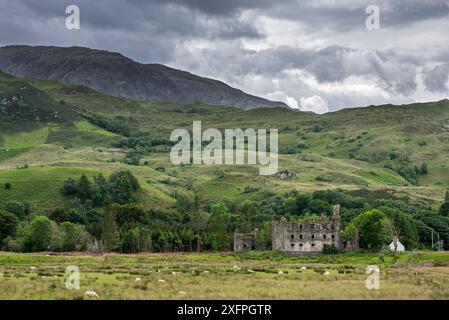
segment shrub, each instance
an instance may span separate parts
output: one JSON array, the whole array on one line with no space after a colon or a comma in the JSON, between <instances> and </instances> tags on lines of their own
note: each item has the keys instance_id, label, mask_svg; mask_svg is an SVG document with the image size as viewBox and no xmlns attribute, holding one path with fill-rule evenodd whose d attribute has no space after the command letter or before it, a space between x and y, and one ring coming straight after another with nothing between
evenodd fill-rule
<instances>
[{"instance_id":1,"label":"shrub","mask_svg":"<svg viewBox=\"0 0 449 320\"><path fill-rule=\"evenodd\" d=\"M340 253L334 244L324 244L323 246L322 253L325 254L335 254Z\"/></svg>"},{"instance_id":2,"label":"shrub","mask_svg":"<svg viewBox=\"0 0 449 320\"><path fill-rule=\"evenodd\" d=\"M416 171L413 169L409 167L405 166L401 167L397 170L397 171L399 175L400 175L410 183L414 185L417 185L417 178Z\"/></svg>"},{"instance_id":3,"label":"shrub","mask_svg":"<svg viewBox=\"0 0 449 320\"><path fill-rule=\"evenodd\" d=\"M0 242L1 242L8 237L14 237L16 234L17 229L19 221L17 217L14 215L12 213L0 210Z\"/></svg>"},{"instance_id":4,"label":"shrub","mask_svg":"<svg viewBox=\"0 0 449 320\"><path fill-rule=\"evenodd\" d=\"M64 181L61 191L64 195L73 195L78 193L78 183L75 179L71 178L70 178L65 181Z\"/></svg>"},{"instance_id":5,"label":"shrub","mask_svg":"<svg viewBox=\"0 0 449 320\"><path fill-rule=\"evenodd\" d=\"M15 201L13 200L14 201L9 201L7 202L5 207L7 211L14 214L20 219L22 219L29 214L31 210L30 208L30 204L26 202Z\"/></svg>"},{"instance_id":6,"label":"shrub","mask_svg":"<svg viewBox=\"0 0 449 320\"><path fill-rule=\"evenodd\" d=\"M4 189L7 190L13 189L12 188L12 184L10 183L5 183L4 185Z\"/></svg>"}]
</instances>

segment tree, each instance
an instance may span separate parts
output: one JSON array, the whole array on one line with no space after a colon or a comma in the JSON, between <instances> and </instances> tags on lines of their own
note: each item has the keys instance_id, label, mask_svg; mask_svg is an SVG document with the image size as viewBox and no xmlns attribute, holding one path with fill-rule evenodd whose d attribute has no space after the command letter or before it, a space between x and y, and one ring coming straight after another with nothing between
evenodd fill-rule
<instances>
[{"instance_id":1,"label":"tree","mask_svg":"<svg viewBox=\"0 0 449 320\"><path fill-rule=\"evenodd\" d=\"M295 215L297 211L297 207L295 199L291 197L289 197L285 199L283 204L284 210L287 215Z\"/></svg>"},{"instance_id":2,"label":"tree","mask_svg":"<svg viewBox=\"0 0 449 320\"><path fill-rule=\"evenodd\" d=\"M61 193L65 195L76 195L78 192L78 183L75 179L71 178L70 178L65 181L64 181L63 185L61 189Z\"/></svg>"},{"instance_id":3,"label":"tree","mask_svg":"<svg viewBox=\"0 0 449 320\"><path fill-rule=\"evenodd\" d=\"M55 208L50 212L49 217L54 221L58 223L60 223L66 221L70 221L70 213L67 209L63 208Z\"/></svg>"},{"instance_id":4,"label":"tree","mask_svg":"<svg viewBox=\"0 0 449 320\"><path fill-rule=\"evenodd\" d=\"M314 199L310 202L309 207L309 209L310 213L319 215L322 213L324 213L328 215L329 217L332 213L332 206L326 201L318 199Z\"/></svg>"},{"instance_id":5,"label":"tree","mask_svg":"<svg viewBox=\"0 0 449 320\"><path fill-rule=\"evenodd\" d=\"M61 223L60 227L63 237L62 250L67 251L81 251L86 249L89 238L88 234L85 230L84 226L69 222L65 222Z\"/></svg>"},{"instance_id":6,"label":"tree","mask_svg":"<svg viewBox=\"0 0 449 320\"><path fill-rule=\"evenodd\" d=\"M213 242L212 249L217 250L227 250L230 248L231 238L230 234L228 233L229 217L228 209L225 203L220 200L211 206L211 214L209 218L209 224L211 229L214 233L214 238Z\"/></svg>"},{"instance_id":7,"label":"tree","mask_svg":"<svg viewBox=\"0 0 449 320\"><path fill-rule=\"evenodd\" d=\"M443 203L442 204L439 209L439 213L444 216L449 217L449 189L447 189L445 195L445 199Z\"/></svg>"},{"instance_id":8,"label":"tree","mask_svg":"<svg viewBox=\"0 0 449 320\"><path fill-rule=\"evenodd\" d=\"M141 206L137 204L128 204L124 205L116 204L112 204L109 208L113 213L119 228L126 231L146 224L147 223L148 215L145 209Z\"/></svg>"},{"instance_id":9,"label":"tree","mask_svg":"<svg viewBox=\"0 0 449 320\"><path fill-rule=\"evenodd\" d=\"M191 216L190 221L191 228L196 231L197 246L197 250L198 252L201 250L200 247L201 238L200 233L205 230L206 225L208 220L208 215L205 213L201 211L197 210L195 210Z\"/></svg>"},{"instance_id":10,"label":"tree","mask_svg":"<svg viewBox=\"0 0 449 320\"><path fill-rule=\"evenodd\" d=\"M84 201L88 199L91 199L92 188L91 183L85 174L83 174L80 178L80 179L78 183L78 193L77 193L79 198Z\"/></svg>"},{"instance_id":11,"label":"tree","mask_svg":"<svg viewBox=\"0 0 449 320\"><path fill-rule=\"evenodd\" d=\"M211 209L210 210L211 214L220 215L225 215L229 214L229 210L227 206L224 202L220 200L211 205Z\"/></svg>"},{"instance_id":12,"label":"tree","mask_svg":"<svg viewBox=\"0 0 449 320\"><path fill-rule=\"evenodd\" d=\"M304 215L306 212L309 206L310 200L311 202L310 196L302 194L299 195L295 197L297 214L302 215Z\"/></svg>"},{"instance_id":13,"label":"tree","mask_svg":"<svg viewBox=\"0 0 449 320\"><path fill-rule=\"evenodd\" d=\"M17 217L13 214L12 213L1 210L0 211L0 244L5 238L10 237L14 237L16 234L17 229L19 221Z\"/></svg>"},{"instance_id":14,"label":"tree","mask_svg":"<svg viewBox=\"0 0 449 320\"><path fill-rule=\"evenodd\" d=\"M398 238L402 242L406 248L416 248L418 244L419 240L419 236L416 222L410 215L402 212L398 210L392 210L386 214L392 223L392 229L394 236Z\"/></svg>"},{"instance_id":15,"label":"tree","mask_svg":"<svg viewBox=\"0 0 449 320\"><path fill-rule=\"evenodd\" d=\"M116 203L124 204L137 201L137 196L136 192L140 189L139 183L136 177L129 171L117 171L110 176L109 179L111 189L110 192L111 196L111 200Z\"/></svg>"},{"instance_id":16,"label":"tree","mask_svg":"<svg viewBox=\"0 0 449 320\"><path fill-rule=\"evenodd\" d=\"M243 220L240 226L240 230L246 232L247 232L251 231L251 222L259 213L259 209L258 205L254 202L255 201L245 200L242 204L240 208L241 216Z\"/></svg>"},{"instance_id":17,"label":"tree","mask_svg":"<svg viewBox=\"0 0 449 320\"><path fill-rule=\"evenodd\" d=\"M369 248L379 248L383 245L387 243L392 237L392 232L391 225L386 215L382 211L375 209L373 209L362 214L357 217L355 222L357 226L360 233L360 243L362 247Z\"/></svg>"},{"instance_id":18,"label":"tree","mask_svg":"<svg viewBox=\"0 0 449 320\"><path fill-rule=\"evenodd\" d=\"M7 202L5 207L7 211L16 215L19 219L23 219L29 214L31 210L30 208L30 204L26 202L22 202L13 200L14 201L9 201Z\"/></svg>"},{"instance_id":19,"label":"tree","mask_svg":"<svg viewBox=\"0 0 449 320\"><path fill-rule=\"evenodd\" d=\"M61 234L56 223L51 220L47 217L42 215L36 215L33 219L25 229L22 235L23 250L28 252L45 251L49 250L56 251L61 248Z\"/></svg>"},{"instance_id":20,"label":"tree","mask_svg":"<svg viewBox=\"0 0 449 320\"><path fill-rule=\"evenodd\" d=\"M121 252L128 253L135 253L145 251L149 251L151 247L151 233L149 230L142 228L135 228L129 230L123 234L122 233L121 240Z\"/></svg>"},{"instance_id":21,"label":"tree","mask_svg":"<svg viewBox=\"0 0 449 320\"><path fill-rule=\"evenodd\" d=\"M427 163L423 162L420 169L420 174L424 174L423 175L430 173L429 172Z\"/></svg>"},{"instance_id":22,"label":"tree","mask_svg":"<svg viewBox=\"0 0 449 320\"><path fill-rule=\"evenodd\" d=\"M440 215L434 212L430 211L424 212L419 213L416 218L435 231L434 236L434 243L439 238L444 241L444 248L447 250L449 247L449 218Z\"/></svg>"},{"instance_id":23,"label":"tree","mask_svg":"<svg viewBox=\"0 0 449 320\"><path fill-rule=\"evenodd\" d=\"M114 215L114 211L109 208L106 208L103 215L101 240L102 239L104 249L108 251L112 251L118 248L119 241L119 237L115 214Z\"/></svg>"},{"instance_id":24,"label":"tree","mask_svg":"<svg viewBox=\"0 0 449 320\"><path fill-rule=\"evenodd\" d=\"M354 222L350 222L342 231L341 235L342 239L349 241L353 241L356 237L357 233L357 228Z\"/></svg>"}]
</instances>

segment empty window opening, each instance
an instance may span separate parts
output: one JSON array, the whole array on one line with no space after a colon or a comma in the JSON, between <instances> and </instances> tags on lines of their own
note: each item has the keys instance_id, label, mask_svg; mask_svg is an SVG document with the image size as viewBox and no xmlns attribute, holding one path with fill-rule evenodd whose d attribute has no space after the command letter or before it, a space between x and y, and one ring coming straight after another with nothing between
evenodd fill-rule
<instances>
[{"instance_id":1,"label":"empty window opening","mask_svg":"<svg viewBox=\"0 0 449 320\"><path fill-rule=\"evenodd\" d=\"M303 237L302 233L300 236L300 239L304 238Z\"/></svg>"},{"instance_id":2,"label":"empty window opening","mask_svg":"<svg viewBox=\"0 0 449 320\"><path fill-rule=\"evenodd\" d=\"M324 239L326 239L326 235L324 233L323 238Z\"/></svg>"},{"instance_id":3,"label":"empty window opening","mask_svg":"<svg viewBox=\"0 0 449 320\"><path fill-rule=\"evenodd\" d=\"M331 234L333 235L331 237L333 241L335 239L335 235Z\"/></svg>"},{"instance_id":4,"label":"empty window opening","mask_svg":"<svg viewBox=\"0 0 449 320\"><path fill-rule=\"evenodd\" d=\"M295 237L294 234L291 234L291 238L293 241Z\"/></svg>"},{"instance_id":5,"label":"empty window opening","mask_svg":"<svg viewBox=\"0 0 449 320\"><path fill-rule=\"evenodd\" d=\"M312 239L316 238L315 237L312 233L311 238Z\"/></svg>"}]
</instances>

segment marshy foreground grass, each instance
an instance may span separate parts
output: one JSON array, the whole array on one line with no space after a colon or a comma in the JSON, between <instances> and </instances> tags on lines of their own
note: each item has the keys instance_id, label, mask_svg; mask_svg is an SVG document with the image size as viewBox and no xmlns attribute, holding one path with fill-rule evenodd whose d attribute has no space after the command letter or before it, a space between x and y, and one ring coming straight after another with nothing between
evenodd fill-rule
<instances>
[{"instance_id":1,"label":"marshy foreground grass","mask_svg":"<svg viewBox=\"0 0 449 320\"><path fill-rule=\"evenodd\" d=\"M244 254L225 253L221 254L197 253L184 254L158 253L131 255L106 254L102 255L72 254L26 254L0 253L0 299L449 299L449 252L426 252L404 253L396 256L388 255L384 257L373 253L355 253L294 257L285 256L276 252L252 252ZM378 265L380 269L380 290L368 290L364 284L367 278L366 269L367 265ZM77 266L80 271L80 288L71 290L65 288L67 266ZM98 298L86 295L87 291L98 293Z\"/></svg>"}]
</instances>

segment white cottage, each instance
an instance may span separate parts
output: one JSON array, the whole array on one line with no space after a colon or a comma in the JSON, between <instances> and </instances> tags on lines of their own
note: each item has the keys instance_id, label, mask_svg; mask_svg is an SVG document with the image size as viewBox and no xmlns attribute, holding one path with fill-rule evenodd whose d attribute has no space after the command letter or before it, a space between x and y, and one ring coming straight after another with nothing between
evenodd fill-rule
<instances>
[{"instance_id":1,"label":"white cottage","mask_svg":"<svg viewBox=\"0 0 449 320\"><path fill-rule=\"evenodd\" d=\"M405 249L404 245L400 242L398 238L395 238L389 245L389 250L393 252L404 252L405 250Z\"/></svg>"}]
</instances>

